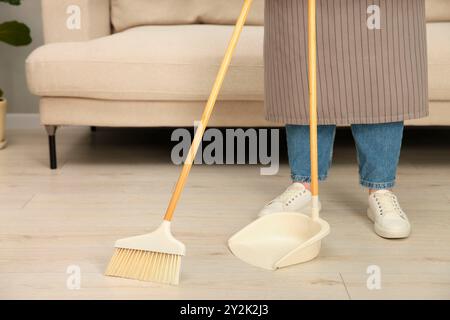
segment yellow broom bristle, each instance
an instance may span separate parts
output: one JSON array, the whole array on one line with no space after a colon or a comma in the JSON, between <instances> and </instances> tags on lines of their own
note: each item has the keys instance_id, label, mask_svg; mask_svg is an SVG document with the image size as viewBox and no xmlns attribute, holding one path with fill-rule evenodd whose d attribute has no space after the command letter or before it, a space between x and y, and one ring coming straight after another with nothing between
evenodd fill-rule
<instances>
[{"instance_id":1,"label":"yellow broom bristle","mask_svg":"<svg viewBox=\"0 0 450 320\"><path fill-rule=\"evenodd\" d=\"M105 274L106 276L119 277L144 281L155 282L178 285L179 281L181 266L181 255L177 255L164 253L139 250L132 249L116 248L113 257L112 257Z\"/></svg>"}]
</instances>

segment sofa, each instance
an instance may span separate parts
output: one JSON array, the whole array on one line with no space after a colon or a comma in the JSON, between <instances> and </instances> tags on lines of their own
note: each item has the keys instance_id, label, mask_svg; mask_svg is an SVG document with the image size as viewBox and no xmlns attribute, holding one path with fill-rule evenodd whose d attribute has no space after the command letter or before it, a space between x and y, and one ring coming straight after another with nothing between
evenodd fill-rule
<instances>
[{"instance_id":1,"label":"sofa","mask_svg":"<svg viewBox=\"0 0 450 320\"><path fill-rule=\"evenodd\" d=\"M32 52L26 61L27 79L30 91L40 97L40 118L48 133L50 150L50 168L57 169L55 135L58 127L66 126L117 127L178 127L193 126L194 120L199 119L244 0L42 0L42 13L45 44ZM264 0L254 0L254 4L231 65L210 124L212 126L255 127L280 125L267 122L264 117L264 67L263 62ZM450 0L426 0L428 25L430 116L424 119L409 121L407 125L420 125L445 126L450 124Z\"/></svg>"}]
</instances>

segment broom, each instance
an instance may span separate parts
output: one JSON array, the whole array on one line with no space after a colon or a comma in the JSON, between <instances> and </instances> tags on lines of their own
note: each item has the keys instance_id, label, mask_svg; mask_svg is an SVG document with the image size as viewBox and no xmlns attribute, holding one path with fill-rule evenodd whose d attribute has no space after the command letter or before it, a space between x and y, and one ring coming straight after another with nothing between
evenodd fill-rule
<instances>
[{"instance_id":1,"label":"broom","mask_svg":"<svg viewBox=\"0 0 450 320\"><path fill-rule=\"evenodd\" d=\"M173 237L170 227L174 212L190 171L214 107L241 33L246 21L253 0L245 0L225 55L220 68L211 93L202 116L201 122L198 128L174 191L171 198L162 224L154 233L118 240L115 245L116 249L107 268L105 275L109 276L164 283L177 285L179 281L181 268L181 259L185 254L186 250L184 244Z\"/></svg>"}]
</instances>

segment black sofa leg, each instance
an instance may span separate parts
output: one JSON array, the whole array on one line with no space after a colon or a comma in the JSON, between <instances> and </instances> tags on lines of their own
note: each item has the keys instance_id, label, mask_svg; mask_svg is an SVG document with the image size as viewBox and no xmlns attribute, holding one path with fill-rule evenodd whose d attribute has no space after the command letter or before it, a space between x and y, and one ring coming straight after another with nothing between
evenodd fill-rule
<instances>
[{"instance_id":1,"label":"black sofa leg","mask_svg":"<svg viewBox=\"0 0 450 320\"><path fill-rule=\"evenodd\" d=\"M45 126L46 130L48 134L49 147L50 165L50 169L54 170L57 169L57 163L56 142L56 136L57 126Z\"/></svg>"},{"instance_id":2,"label":"black sofa leg","mask_svg":"<svg viewBox=\"0 0 450 320\"><path fill-rule=\"evenodd\" d=\"M95 126L91 126L91 132L93 133L97 132L97 127Z\"/></svg>"}]
</instances>

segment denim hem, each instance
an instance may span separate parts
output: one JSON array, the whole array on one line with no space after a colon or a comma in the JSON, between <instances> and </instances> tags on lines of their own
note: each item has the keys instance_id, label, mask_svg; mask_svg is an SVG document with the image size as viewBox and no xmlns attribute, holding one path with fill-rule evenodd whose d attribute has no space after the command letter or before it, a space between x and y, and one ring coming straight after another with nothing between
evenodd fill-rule
<instances>
[{"instance_id":1,"label":"denim hem","mask_svg":"<svg viewBox=\"0 0 450 320\"><path fill-rule=\"evenodd\" d=\"M295 175L291 175L292 180L293 182L304 183L311 183L311 177L309 176L303 176ZM319 181L324 181L327 179L327 175L319 175Z\"/></svg>"},{"instance_id":2,"label":"denim hem","mask_svg":"<svg viewBox=\"0 0 450 320\"><path fill-rule=\"evenodd\" d=\"M371 182L363 180L360 180L360 185L367 188L377 190L390 189L394 187L395 185L395 181L387 182L380 182L382 183L376 182Z\"/></svg>"}]
</instances>

